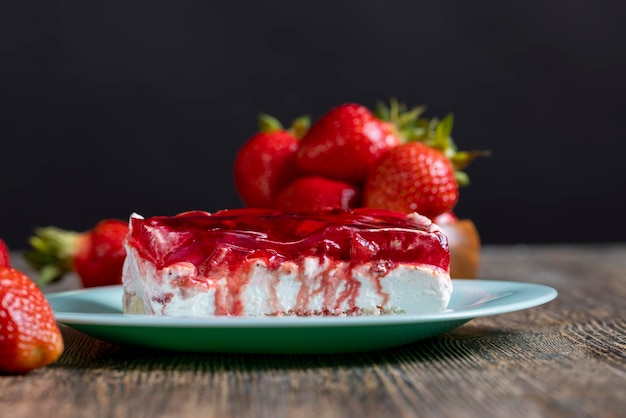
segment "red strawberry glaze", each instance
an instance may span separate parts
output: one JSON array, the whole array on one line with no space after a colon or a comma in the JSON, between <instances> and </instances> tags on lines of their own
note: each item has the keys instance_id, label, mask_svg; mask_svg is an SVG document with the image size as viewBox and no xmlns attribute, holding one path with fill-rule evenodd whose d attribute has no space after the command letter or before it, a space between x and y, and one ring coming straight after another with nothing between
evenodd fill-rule
<instances>
[{"instance_id":1,"label":"red strawberry glaze","mask_svg":"<svg viewBox=\"0 0 626 418\"><path fill-rule=\"evenodd\" d=\"M312 213L291 213L262 209L245 208L219 211L213 214L199 211L186 212L175 216L158 216L145 219L135 217L131 218L132 227L126 244L135 249L140 257L154 265L157 271L179 263L192 263L198 274L176 279L175 285L185 288L209 287L206 277L229 277L225 288L215 289L216 315L241 315L244 309L240 296L248 281L256 260L260 260L271 270L286 269L288 265L296 265L302 272L305 258L316 257L330 261L332 268L345 269L366 267L369 275L373 276L384 307L387 296L382 290L381 281L389 270L400 263L404 265L424 265L445 271L449 270L449 251L446 237L439 228L423 217L408 217L404 214L379 209L363 208L348 210L331 209ZM302 283L293 308L290 312L276 312L275 314L309 315L314 314L329 315L336 311L332 307L347 306L358 314L355 302L359 294L360 284L349 272L336 271L333 275L325 276L312 283ZM311 312L307 308L308 300L321 295L329 312ZM268 282L270 305L276 305L275 286Z\"/></svg>"},{"instance_id":2,"label":"red strawberry glaze","mask_svg":"<svg viewBox=\"0 0 626 418\"><path fill-rule=\"evenodd\" d=\"M228 257L240 257L242 261L251 258L263 258L272 265L306 256L326 256L341 260L362 263L375 260L385 260L391 263L427 264L447 270L449 259L447 241L444 235L437 230L431 231L430 224L413 221L405 215L389 211L372 209L334 210L322 211L314 214L302 213L286 213L262 209L234 209L220 211L213 214L199 211L188 212L170 217L160 216L144 219L132 218L133 233L129 238L130 244L139 250L142 257L151 261L159 268L179 262L188 261L199 267L216 256L215 251L217 246L230 249L231 253ZM229 263L236 267L242 263Z\"/></svg>"}]
</instances>

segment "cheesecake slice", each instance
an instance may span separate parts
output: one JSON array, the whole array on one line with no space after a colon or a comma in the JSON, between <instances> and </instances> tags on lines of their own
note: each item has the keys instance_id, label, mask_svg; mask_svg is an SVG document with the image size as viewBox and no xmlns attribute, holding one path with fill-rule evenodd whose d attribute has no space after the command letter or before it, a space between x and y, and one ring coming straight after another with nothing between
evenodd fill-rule
<instances>
[{"instance_id":1,"label":"cheesecake slice","mask_svg":"<svg viewBox=\"0 0 626 418\"><path fill-rule=\"evenodd\" d=\"M199 211L188 212L173 216L159 216L144 218L135 214L130 217L130 230L126 240L127 256L122 274L124 313L194 317L229 316L328 316L431 313L445 310L453 290L449 270L450 256L446 237L438 226L419 214L406 215L376 209L330 210L313 213L292 213L246 208L220 211L212 214Z\"/></svg>"}]
</instances>

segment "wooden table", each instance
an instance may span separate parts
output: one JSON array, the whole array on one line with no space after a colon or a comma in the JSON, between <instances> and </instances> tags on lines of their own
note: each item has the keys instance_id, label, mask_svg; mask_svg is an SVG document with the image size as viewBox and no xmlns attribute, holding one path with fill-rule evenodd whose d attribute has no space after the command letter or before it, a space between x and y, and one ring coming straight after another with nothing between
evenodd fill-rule
<instances>
[{"instance_id":1,"label":"wooden table","mask_svg":"<svg viewBox=\"0 0 626 418\"><path fill-rule=\"evenodd\" d=\"M453 331L428 340L384 351L345 355L287 356L215 354L192 354L146 350L99 341L62 326L67 350L55 364L23 376L0 376L0 415L14 418L51 417L356 417L398 417L421 416L467 417L626 417L626 245L586 246L549 246L484 247L481 278L541 283L557 288L559 297L546 305L527 310L474 320Z\"/></svg>"}]
</instances>

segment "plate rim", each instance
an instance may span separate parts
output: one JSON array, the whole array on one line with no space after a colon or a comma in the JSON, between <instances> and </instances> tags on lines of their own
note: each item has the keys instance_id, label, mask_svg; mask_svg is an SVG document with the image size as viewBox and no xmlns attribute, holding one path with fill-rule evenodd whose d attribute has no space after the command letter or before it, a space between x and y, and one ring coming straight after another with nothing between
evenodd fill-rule
<instances>
[{"instance_id":1,"label":"plate rim","mask_svg":"<svg viewBox=\"0 0 626 418\"><path fill-rule=\"evenodd\" d=\"M555 299L558 295L557 289L540 283L485 279L452 279L454 292L466 294L471 291L481 291L494 294L494 298L485 301L477 306L468 305L445 310L437 313L415 314L401 314L365 316L329 317L298 317L294 316L270 317L231 317L217 316L205 318L173 317L116 313L102 313L68 312L52 309L57 322L68 325L174 328L197 328L208 329L231 328L294 328L323 327L363 327L459 321L514 312L542 305ZM122 285L106 286L62 291L44 294L52 305L58 301L80 295L116 291L120 291L120 309ZM513 301L506 303L507 299L512 297ZM492 289L487 292L484 287Z\"/></svg>"}]
</instances>

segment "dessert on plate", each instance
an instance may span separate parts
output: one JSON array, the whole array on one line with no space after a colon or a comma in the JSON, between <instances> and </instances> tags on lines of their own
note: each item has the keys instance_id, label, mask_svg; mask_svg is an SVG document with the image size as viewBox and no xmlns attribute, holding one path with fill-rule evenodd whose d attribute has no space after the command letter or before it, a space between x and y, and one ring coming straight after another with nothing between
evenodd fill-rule
<instances>
[{"instance_id":1,"label":"dessert on plate","mask_svg":"<svg viewBox=\"0 0 626 418\"><path fill-rule=\"evenodd\" d=\"M175 216L159 216L144 218L135 214L130 218L130 230L126 240L127 255L122 278L124 293L123 307L125 313L191 317L230 316L331 316L437 312L446 308L452 292L452 284L449 273L450 256L446 237L438 226L425 217L414 213L408 215L372 208L322 210L308 213L245 208L219 211L213 214L199 211L186 212Z\"/></svg>"}]
</instances>

